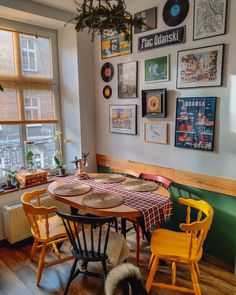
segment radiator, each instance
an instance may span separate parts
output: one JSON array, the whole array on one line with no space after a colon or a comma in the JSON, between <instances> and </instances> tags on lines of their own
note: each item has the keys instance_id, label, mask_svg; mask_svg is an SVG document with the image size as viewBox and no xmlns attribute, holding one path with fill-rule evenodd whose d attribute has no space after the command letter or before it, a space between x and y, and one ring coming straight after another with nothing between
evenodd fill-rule
<instances>
[{"instance_id":1,"label":"radiator","mask_svg":"<svg viewBox=\"0 0 236 295\"><path fill-rule=\"evenodd\" d=\"M30 237L31 236L32 236L29 223L22 206L21 202L14 202L16 203L11 203L4 206L3 207L3 220L5 235L6 240L10 243L13 244L20 241ZM46 195L42 197L41 198L41 205L48 207L52 206L56 206L59 210L66 212L70 211L69 210L68 206L63 205L63 204L56 201Z\"/></svg>"}]
</instances>

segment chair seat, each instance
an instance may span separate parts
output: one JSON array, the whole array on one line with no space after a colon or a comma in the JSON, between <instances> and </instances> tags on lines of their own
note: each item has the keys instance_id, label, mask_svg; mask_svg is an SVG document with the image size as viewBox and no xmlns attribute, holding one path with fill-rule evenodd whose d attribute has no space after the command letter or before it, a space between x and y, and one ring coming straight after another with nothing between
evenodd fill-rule
<instances>
[{"instance_id":1,"label":"chair seat","mask_svg":"<svg viewBox=\"0 0 236 295\"><path fill-rule=\"evenodd\" d=\"M180 232L175 232L170 230L164 229L158 229L153 232L151 242L151 250L153 254L163 259L167 258L173 260L185 263L189 263L190 261L194 262L199 261L202 255L202 250L197 256L197 239L193 239L193 241L191 257L189 257L189 250L191 235L186 233Z\"/></svg>"},{"instance_id":2,"label":"chair seat","mask_svg":"<svg viewBox=\"0 0 236 295\"><path fill-rule=\"evenodd\" d=\"M31 230L34 237L38 239L40 241L45 241L49 242L50 240L54 240L55 238L66 237L66 231L62 221L61 218L56 215L55 216L48 218L49 227L50 229L49 236L47 236L45 222L46 222L45 219L42 219L42 221L38 221L38 223L40 234L40 238L35 234L33 230Z\"/></svg>"}]
</instances>

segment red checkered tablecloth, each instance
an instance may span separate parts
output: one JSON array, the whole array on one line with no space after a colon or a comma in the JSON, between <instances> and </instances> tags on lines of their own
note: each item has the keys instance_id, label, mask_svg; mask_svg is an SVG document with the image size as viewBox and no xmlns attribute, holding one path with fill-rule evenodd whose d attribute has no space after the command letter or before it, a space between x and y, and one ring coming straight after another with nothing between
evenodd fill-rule
<instances>
[{"instance_id":1,"label":"red checkered tablecloth","mask_svg":"<svg viewBox=\"0 0 236 295\"><path fill-rule=\"evenodd\" d=\"M167 217L171 216L172 212L172 202L169 197L163 196L149 192L138 192L130 191L126 190L122 183L102 184L104 183L95 182L93 178L89 178L85 180L81 180L74 176L69 176L59 180L67 184L80 183L87 184L91 186L91 191L96 192L105 192L116 193L122 196L125 205L136 209L141 211L144 218L145 226L145 230L150 230L152 226L156 226L161 223L165 221Z\"/></svg>"}]
</instances>

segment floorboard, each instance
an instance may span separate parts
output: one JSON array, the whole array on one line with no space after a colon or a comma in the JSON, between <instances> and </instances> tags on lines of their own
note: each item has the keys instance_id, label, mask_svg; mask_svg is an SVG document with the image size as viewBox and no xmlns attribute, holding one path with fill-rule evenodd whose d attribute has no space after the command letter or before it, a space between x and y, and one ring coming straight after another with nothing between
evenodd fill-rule
<instances>
[{"instance_id":1,"label":"floorboard","mask_svg":"<svg viewBox=\"0 0 236 295\"><path fill-rule=\"evenodd\" d=\"M37 262L31 262L30 257L30 252L32 244L32 239L30 239L12 246L6 242L0 244L0 295L16 295L20 294L27 295L57 295L62 294L68 277L72 261L67 262L44 270L41 279L40 287L36 286L35 280L37 268ZM200 284L203 295L236 295L236 276L224 266L222 267L219 262L204 256L200 264ZM68 295L104 295L104 284L103 280L80 275L72 282ZM191 287L191 283L190 274L187 266L181 265L177 265L177 283L187 287ZM140 270L146 280L148 273L147 267L150 251L147 244L144 241L141 246L141 255ZM170 282L170 265L165 266L161 266L159 271L156 275L156 279L166 282ZM184 293L182 293L161 289L153 288L151 289L150 295L179 295ZM128 262L135 263L135 237L131 235L127 238L131 249L130 257ZM90 265L90 269L96 271L102 271L100 264ZM69 253L70 249L69 243L65 243L62 248L63 251ZM50 252L47 257L51 259L54 253Z\"/></svg>"}]
</instances>

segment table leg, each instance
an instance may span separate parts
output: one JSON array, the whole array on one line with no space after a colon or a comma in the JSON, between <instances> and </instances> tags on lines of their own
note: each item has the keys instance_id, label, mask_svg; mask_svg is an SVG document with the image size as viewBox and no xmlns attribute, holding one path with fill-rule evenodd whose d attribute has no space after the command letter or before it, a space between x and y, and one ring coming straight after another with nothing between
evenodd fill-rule
<instances>
[{"instance_id":1,"label":"table leg","mask_svg":"<svg viewBox=\"0 0 236 295\"><path fill-rule=\"evenodd\" d=\"M150 231L146 231L145 229L145 225L143 216L139 217L136 218L138 223L139 223L140 226L149 244L150 244L151 239L151 235Z\"/></svg>"},{"instance_id":2,"label":"table leg","mask_svg":"<svg viewBox=\"0 0 236 295\"><path fill-rule=\"evenodd\" d=\"M126 218L121 218L121 232L124 236L126 239Z\"/></svg>"}]
</instances>

